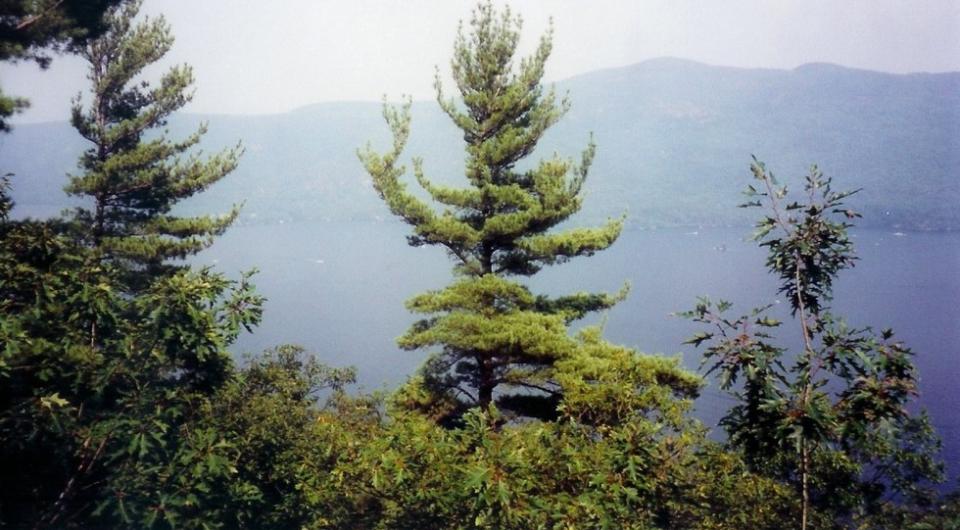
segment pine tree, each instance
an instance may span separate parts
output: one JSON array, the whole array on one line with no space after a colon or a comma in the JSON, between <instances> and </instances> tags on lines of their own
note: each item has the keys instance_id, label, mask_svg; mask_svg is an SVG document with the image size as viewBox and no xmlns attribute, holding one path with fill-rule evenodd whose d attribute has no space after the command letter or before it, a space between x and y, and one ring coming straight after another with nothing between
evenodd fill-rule
<instances>
[{"instance_id":1,"label":"pine tree","mask_svg":"<svg viewBox=\"0 0 960 530\"><path fill-rule=\"evenodd\" d=\"M545 131L563 116L570 106L565 97L558 100L553 89L545 90L540 83L552 45L552 29L542 36L534 54L514 64L522 21L507 9L499 14L489 2L479 4L471 19L469 36L460 30L453 50L452 73L462 98L462 106L444 96L439 78L436 83L439 105L463 133L466 144L466 189L436 185L425 176L421 159L413 159L413 175L430 197L444 208L441 213L409 191L401 180L406 168L397 163L410 131L410 102L398 109L385 106L384 116L394 135L393 148L381 156L368 147L358 153L375 187L391 211L415 229L409 240L412 246L431 245L443 247L455 262L456 281L447 288L418 295L407 303L410 310L428 315L397 341L404 350L439 347L421 370L420 385L412 385L400 396L430 410L440 421L458 418L466 408L496 404L502 409L521 416L552 417L560 398L560 386L551 378L554 365L577 347L567 332L567 324L590 312L612 307L624 294L579 294L556 298L533 294L527 287L509 278L532 276L544 267L608 248L621 233L623 219L613 220L598 228L574 228L554 233L552 229L581 209L582 189L596 149L591 139L579 162L557 156L542 161L529 171L516 168L518 163L532 153Z\"/></svg>"},{"instance_id":2,"label":"pine tree","mask_svg":"<svg viewBox=\"0 0 960 530\"><path fill-rule=\"evenodd\" d=\"M239 210L236 206L227 215L188 217L173 216L170 211L176 203L207 188L235 169L241 152L239 145L205 159L191 152L207 129L205 124L181 141L169 140L165 127L169 116L192 99L193 70L187 65L175 66L165 73L155 88L137 78L145 68L161 59L171 47L173 40L169 27L162 17L133 22L141 3L136 1L109 10L105 16L106 31L83 50L82 55L90 64L89 77L92 84L92 100L87 110L77 98L73 110L72 123L79 133L94 145L82 155L79 164L84 173L71 177L66 190L69 194L93 198L93 209L77 208L74 217L80 237L89 245L99 250L104 260L115 262L127 271L127 285L134 290L142 289L151 278L178 270L167 260L186 257L205 248L235 220Z\"/></svg>"}]
</instances>

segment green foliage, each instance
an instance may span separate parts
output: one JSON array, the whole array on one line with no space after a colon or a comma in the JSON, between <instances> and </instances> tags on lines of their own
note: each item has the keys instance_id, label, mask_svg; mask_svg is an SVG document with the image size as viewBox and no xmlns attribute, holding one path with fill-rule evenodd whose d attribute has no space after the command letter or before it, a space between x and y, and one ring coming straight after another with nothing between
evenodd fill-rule
<instances>
[{"instance_id":1,"label":"green foliage","mask_svg":"<svg viewBox=\"0 0 960 530\"><path fill-rule=\"evenodd\" d=\"M582 424L571 415L558 422L526 422L495 428L501 419L496 408L485 414L477 408L464 414L462 429L444 429L426 416L400 408L393 410L387 422L367 402L345 404L320 416L314 435L323 452L309 464L302 487L316 517L308 527L329 528L620 528L735 529L749 523L758 528L783 528L798 508L788 487L749 472L737 456L705 441L698 430L677 431L659 422L643 420L640 413L618 425Z\"/></svg>"},{"instance_id":2,"label":"green foliage","mask_svg":"<svg viewBox=\"0 0 960 530\"><path fill-rule=\"evenodd\" d=\"M600 328L592 327L581 331L577 337L578 347L575 352L558 363L556 369L556 378L565 393L560 409L563 416L582 424L604 429L639 422L653 422L661 428L681 433L697 428L688 416L692 400L698 396L703 380L681 367L679 360L639 354L633 350L606 342L600 337Z\"/></svg>"},{"instance_id":3,"label":"green foliage","mask_svg":"<svg viewBox=\"0 0 960 530\"><path fill-rule=\"evenodd\" d=\"M90 63L91 101L86 112L78 99L73 108L72 123L81 136L93 144L79 160L83 174L71 176L67 193L93 198L93 208L78 208L74 214L77 235L100 252L105 260L113 262L129 273L125 282L134 290L144 289L154 276L171 274L180 268L167 263L171 258L183 258L205 248L232 223L239 211L238 206L223 216L180 217L170 213L174 205L214 184L235 168L240 154L239 146L205 159L191 152L206 131L206 124L180 142L167 139L166 131L150 137L147 132L165 127L167 118L191 99L192 71L187 65L175 66L165 73L154 88L136 79L143 69L161 59L171 47L173 38L163 17L133 23L141 2L133 1L108 11L105 18L106 31L84 48L81 54Z\"/></svg>"},{"instance_id":4,"label":"green foliage","mask_svg":"<svg viewBox=\"0 0 960 530\"><path fill-rule=\"evenodd\" d=\"M198 411L233 370L227 347L241 330L259 322L261 301L246 278L234 283L207 270L184 272L158 281L138 297L125 296L115 268L63 236L58 222L3 222L0 231L0 353L0 463L6 483L19 485L0 497L0 522L7 525L64 528L96 525L150 527L202 527L215 520L221 483L234 473L225 437L197 422Z\"/></svg>"},{"instance_id":5,"label":"green foliage","mask_svg":"<svg viewBox=\"0 0 960 530\"><path fill-rule=\"evenodd\" d=\"M16 0L4 2L0 10L0 60L33 60L45 68L50 62L49 52L74 51L88 40L97 37L104 29L102 15L111 6L118 4L123 0L46 0L37 1Z\"/></svg>"},{"instance_id":6,"label":"green foliage","mask_svg":"<svg viewBox=\"0 0 960 530\"><path fill-rule=\"evenodd\" d=\"M328 449L315 434L315 424L324 412L321 402L321 394L328 393L327 402L332 404L346 400L344 388L355 381L355 373L349 369L332 369L318 363L300 347L285 344L248 360L207 404L204 414L205 423L230 442L231 461L235 467L229 482L220 484L217 489L228 492L229 499L223 502L225 527L232 528L303 528L326 510L310 503L300 481L305 479L304 468L315 464Z\"/></svg>"},{"instance_id":7,"label":"green foliage","mask_svg":"<svg viewBox=\"0 0 960 530\"><path fill-rule=\"evenodd\" d=\"M779 206L787 194L758 162L753 172L766 191L750 190L752 203L772 208L756 234L803 330L804 347L786 369L787 349L774 345L772 330L782 325L762 309L734 320L724 317L731 304L702 301L687 315L716 329L694 336L727 390L741 385L740 402L724 419L734 451L707 440L705 429L689 416L703 382L674 359L651 356L603 341L600 328L589 327L570 337L567 326L591 312L612 307L628 292L547 297L507 278L607 248L619 236L622 220L592 229L549 231L578 211L594 148L591 141L579 164L554 157L525 172L515 167L569 107L539 85L550 49L549 32L532 56L513 66L520 20L482 3L474 16L471 36L459 35L452 67L464 106L439 96L441 107L465 134L468 158L465 190L435 186L415 160L414 175L442 212L405 190L397 161L409 131L409 109L385 109L396 143L386 155L360 154L388 208L414 226L413 245L442 245L457 262L457 279L448 287L410 299L409 310L426 315L398 341L404 349L439 348L418 375L389 397L346 393L355 371L324 366L298 346L280 346L235 367L227 347L261 320L263 299L254 291L249 272L234 282L206 268L171 267L166 260L199 251L235 217L172 217L172 206L223 177L237 164L235 149L205 160L189 154L205 128L180 143L146 135L189 99L190 69L173 68L154 89L131 80L168 50L172 40L162 19L133 24L138 2L109 11L102 35L85 48L95 86L90 112L75 108L74 125L94 146L80 161L85 174L71 178L70 192L95 199L95 210L79 209L69 221L12 221L8 181L0 177L0 465L5 488L0 489L0 526L46 528L486 528L775 529L796 525L831 528L853 522L860 527L955 528L957 501L952 497L924 508L924 481L938 479L937 442L926 417L905 412L917 388L910 350L886 332L850 328L828 311L832 280L854 261L845 221L832 221L833 214L855 217L816 169L807 179L808 203ZM73 2L39 3L45 16L60 17ZM879 502L889 490L916 502L901 506ZM55 46L82 34L66 32L34 46Z\"/></svg>"},{"instance_id":8,"label":"green foliage","mask_svg":"<svg viewBox=\"0 0 960 530\"><path fill-rule=\"evenodd\" d=\"M960 529L960 495L953 493L926 509L893 505L886 505L882 512L868 517L858 525L858 530L866 530L876 528L906 530L955 530Z\"/></svg>"},{"instance_id":9,"label":"green foliage","mask_svg":"<svg viewBox=\"0 0 960 530\"><path fill-rule=\"evenodd\" d=\"M445 97L438 79L437 86L439 106L463 132L467 157L465 175L470 187L460 189L434 184L425 176L421 159L414 159L413 172L417 181L442 211L408 191L400 179L406 169L397 162L410 133L410 102L399 109L385 107L384 116L394 136L393 148L381 156L368 147L358 153L376 189L391 211L413 227L410 245L441 245L455 261L456 282L445 289L417 296L407 304L412 311L430 315L413 326L398 342L405 349L439 347L422 369L420 404L442 421L456 422L470 406L485 409L494 402L509 415L554 418L561 391L553 377L553 366L577 348L566 332L566 324L587 313L611 307L620 296L582 294L554 299L535 295L506 276L529 276L550 265L608 248L622 230L622 220L613 220L598 228L576 228L558 232L549 231L581 209L582 189L596 149L591 140L579 163L555 156L524 172L515 165L531 153L542 136L570 107L565 99L558 102L553 90L544 92L540 82L551 47L552 30L542 37L534 55L514 64L521 23L508 9L498 14L491 3L481 3L474 12L468 36L461 29L454 47L453 74L463 106Z\"/></svg>"},{"instance_id":10,"label":"green foliage","mask_svg":"<svg viewBox=\"0 0 960 530\"><path fill-rule=\"evenodd\" d=\"M0 90L0 132L8 132L12 129L6 119L29 107L29 100L25 98L7 95Z\"/></svg>"},{"instance_id":11,"label":"green foliage","mask_svg":"<svg viewBox=\"0 0 960 530\"><path fill-rule=\"evenodd\" d=\"M729 436L729 445L742 451L752 470L795 484L803 495L804 527L811 504L839 517L875 512L889 490L912 502L925 503L930 497L929 483L942 480L942 465L936 460L940 445L926 415L910 415L908 407L917 393L917 375L911 360L913 353L888 330L876 333L870 328L852 328L829 311L833 282L839 272L856 262L848 234L849 220L860 216L842 204L853 192L834 192L830 181L814 166L805 180L805 202L787 202L788 191L755 159L752 169L758 187L748 186L746 207L764 207L770 213L758 222L753 238L768 249L767 268L780 279L780 292L786 296L803 338L800 349L791 359L788 349L775 345L772 330L782 323L766 314L769 306L736 318L725 316L732 304L701 299L694 310L683 315L709 327L687 341L697 346L706 343L704 360L719 377L721 388L732 391L738 402L721 421Z\"/></svg>"},{"instance_id":12,"label":"green foliage","mask_svg":"<svg viewBox=\"0 0 960 530\"><path fill-rule=\"evenodd\" d=\"M0 525L65 528L98 526L211 528L222 524L228 491L220 487L237 473L232 445L203 416L213 396L234 373L227 346L261 319L262 298L254 292L247 273L236 283L206 269L193 271L164 267L163 260L199 251L236 216L184 219L168 215L173 203L209 186L235 166L237 153L231 150L204 162L194 155L184 161L173 159L197 143L204 128L181 143L170 143L164 136L144 141L144 132L165 125L165 118L189 100L190 70L179 66L161 78L159 89L133 80L143 68L162 57L173 41L162 19L132 25L140 2L114 6L117 2L17 2L5 4L3 58L29 58L47 64L42 49L77 49L90 62L94 96L88 114L75 105L73 125L94 145L80 161L85 174L71 179L70 192L94 197L95 212L79 209L71 221L10 221L6 178L0 190L0 379L0 463L6 484L18 484L0 497Z\"/></svg>"},{"instance_id":13,"label":"green foliage","mask_svg":"<svg viewBox=\"0 0 960 530\"><path fill-rule=\"evenodd\" d=\"M96 37L103 31L102 14L111 6L124 0L13 0L0 3L0 61L32 60L45 69L51 61L49 52L75 51L89 39ZM0 89L0 131L6 132L11 129L6 119L30 105L26 98L6 96Z\"/></svg>"}]
</instances>

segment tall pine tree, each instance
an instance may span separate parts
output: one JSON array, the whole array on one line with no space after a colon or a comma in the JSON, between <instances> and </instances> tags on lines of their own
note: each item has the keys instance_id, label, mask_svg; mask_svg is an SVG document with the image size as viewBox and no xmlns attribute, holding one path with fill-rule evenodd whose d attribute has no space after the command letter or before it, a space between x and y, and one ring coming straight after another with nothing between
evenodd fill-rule
<instances>
[{"instance_id":1,"label":"tall pine tree","mask_svg":"<svg viewBox=\"0 0 960 530\"><path fill-rule=\"evenodd\" d=\"M562 391L552 376L555 363L571 354L578 345L567 334L567 324L591 312L613 306L622 296L584 293L556 298L533 294L526 286L509 278L531 276L543 267L606 249L619 237L623 220L612 220L602 227L550 231L580 209L583 199L582 188L596 149L591 140L578 162L555 156L528 170L519 170L516 164L532 153L545 131L563 116L570 106L565 98L558 100L552 88L545 91L540 82L552 47L552 30L543 35L534 54L514 63L522 22L507 9L499 14L489 2L478 5L471 20L469 36L461 30L455 43L451 71L462 98L462 106L444 96L439 79L436 84L440 106L462 132L466 143L466 189L435 185L424 174L421 159L413 160L413 175L432 199L443 207L441 213L407 190L401 178L406 169L397 162L410 133L410 103L399 109L385 107L384 116L394 135L393 148L381 156L368 147L358 153L376 189L393 213L415 228L409 244L441 246L454 259L457 279L451 286L414 297L407 304L412 311L428 315L398 340L403 349L439 347L424 366L417 384L410 386L400 397L432 412L439 421L456 420L464 410L477 406L485 409L493 403L515 415L546 418L554 416Z\"/></svg>"},{"instance_id":2,"label":"tall pine tree","mask_svg":"<svg viewBox=\"0 0 960 530\"><path fill-rule=\"evenodd\" d=\"M142 289L155 276L168 274L180 268L169 263L170 259L186 257L205 248L235 220L239 210L236 206L224 216L181 217L170 213L176 203L207 188L235 169L241 150L239 146L225 150L209 158L191 152L206 131L206 124L180 142L169 139L165 127L169 116L192 99L193 70L187 65L175 66L165 73L155 87L138 79L145 68L161 59L174 42L169 27L162 16L134 23L140 4L138 0L110 9L105 16L105 32L85 48L81 54L90 63L89 78L92 84L90 106L85 109L78 99L73 108L72 123L79 133L93 144L80 159L81 175L70 176L67 193L93 198L93 208L77 208L74 218L80 236L86 243L100 251L103 259L116 263L126 271L126 284L133 290Z\"/></svg>"}]
</instances>

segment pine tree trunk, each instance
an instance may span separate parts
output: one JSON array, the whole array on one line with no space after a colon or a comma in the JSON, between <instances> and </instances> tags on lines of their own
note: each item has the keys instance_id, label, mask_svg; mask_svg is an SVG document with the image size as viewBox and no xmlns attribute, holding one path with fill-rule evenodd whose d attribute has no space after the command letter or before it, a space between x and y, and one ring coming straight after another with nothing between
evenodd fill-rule
<instances>
[{"instance_id":1,"label":"pine tree trunk","mask_svg":"<svg viewBox=\"0 0 960 530\"><path fill-rule=\"evenodd\" d=\"M478 397L479 405L483 411L487 411L492 401L492 395L494 386L492 370L489 365L489 360L481 358L480 361L480 378L478 392Z\"/></svg>"},{"instance_id":2,"label":"pine tree trunk","mask_svg":"<svg viewBox=\"0 0 960 530\"><path fill-rule=\"evenodd\" d=\"M95 221L93 233L93 245L96 250L99 251L104 233L105 216L104 209L104 201L99 194L96 199Z\"/></svg>"},{"instance_id":3,"label":"pine tree trunk","mask_svg":"<svg viewBox=\"0 0 960 530\"><path fill-rule=\"evenodd\" d=\"M806 440L801 440L801 471L802 493L802 513L801 530L806 530L808 526L809 498L809 452L807 447Z\"/></svg>"},{"instance_id":4,"label":"pine tree trunk","mask_svg":"<svg viewBox=\"0 0 960 530\"><path fill-rule=\"evenodd\" d=\"M479 372L478 397L479 404L482 410L486 412L492 402L492 395L495 384L492 366L492 360L487 355L481 354L478 357ZM491 274L493 266L493 251L485 242L482 246L481 257L481 265L483 275ZM491 298L486 301L486 307L493 307L495 301Z\"/></svg>"}]
</instances>

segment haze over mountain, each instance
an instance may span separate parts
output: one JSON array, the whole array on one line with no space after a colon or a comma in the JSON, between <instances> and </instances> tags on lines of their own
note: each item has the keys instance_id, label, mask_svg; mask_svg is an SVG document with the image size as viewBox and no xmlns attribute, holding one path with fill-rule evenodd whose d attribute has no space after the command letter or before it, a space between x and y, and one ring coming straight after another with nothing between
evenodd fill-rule
<instances>
[{"instance_id":1,"label":"haze over mountain","mask_svg":"<svg viewBox=\"0 0 960 530\"><path fill-rule=\"evenodd\" d=\"M800 185L800 179L814 162L843 189L864 188L850 203L865 214L863 225L925 230L960 229L960 184L960 73L926 74L890 74L812 63L792 70L750 69L711 66L678 59L657 59L627 67L592 72L557 83L558 94L568 92L572 107L568 115L548 132L534 159L559 154L576 158L593 132L599 150L587 187L589 195L580 222L628 213L631 227L750 224L755 214L733 208L749 180L750 155L754 154L784 180ZM354 152L368 141L383 150L390 140L377 102L321 103L269 116L182 115L170 123L171 134L178 138L204 119L210 124L203 146L209 152L241 140L247 149L238 170L216 187L192 201L188 210L225 211L230 203L245 201L242 223L306 220L378 220L390 216L370 186ZM86 144L68 123L22 124L0 141L0 170L14 173L14 194L20 216L53 214L70 203L60 190ZM462 179L463 146L457 131L433 101L414 102L411 140L405 156L423 156L427 175L438 182L455 183ZM384 78L385 91L400 91Z\"/></svg>"}]
</instances>

